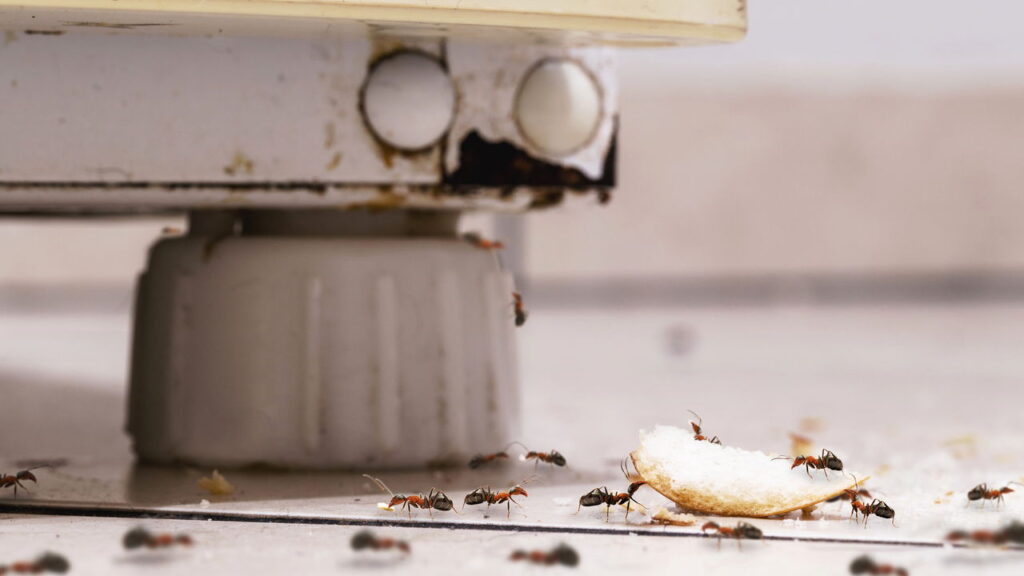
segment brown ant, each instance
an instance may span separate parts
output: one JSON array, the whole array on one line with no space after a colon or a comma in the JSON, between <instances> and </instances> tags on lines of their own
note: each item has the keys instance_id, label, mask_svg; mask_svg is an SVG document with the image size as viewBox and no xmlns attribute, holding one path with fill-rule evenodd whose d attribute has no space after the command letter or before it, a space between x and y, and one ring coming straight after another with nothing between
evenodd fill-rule
<instances>
[{"instance_id":1,"label":"brown ant","mask_svg":"<svg viewBox=\"0 0 1024 576\"><path fill-rule=\"evenodd\" d=\"M401 504L401 509L407 509L410 518L412 508L427 509L432 516L432 510L447 511L452 511L454 507L452 500L442 491L432 488L426 497L423 494L406 496L394 494L380 479L364 474L363 476L373 481L379 487L390 495L391 499L388 504L388 508L392 508L397 505Z\"/></svg>"},{"instance_id":2,"label":"brown ant","mask_svg":"<svg viewBox=\"0 0 1024 576\"><path fill-rule=\"evenodd\" d=\"M122 540L124 548L130 550L143 547L152 549L159 548L165 548L177 545L185 546L187 547L193 545L193 541L191 537L185 534L174 535L168 533L158 534L154 534L142 527L136 527L126 533Z\"/></svg>"},{"instance_id":3,"label":"brown ant","mask_svg":"<svg viewBox=\"0 0 1024 576\"><path fill-rule=\"evenodd\" d=\"M894 525L895 511L885 502L877 499L873 499L870 504L866 504L860 500L858 490L848 489L843 491L850 500L851 504L851 519L858 511L863 517L865 529L869 516L874 515L886 519L892 519Z\"/></svg>"},{"instance_id":4,"label":"brown ant","mask_svg":"<svg viewBox=\"0 0 1024 576\"><path fill-rule=\"evenodd\" d=\"M509 459L508 449L512 446L515 445L523 446L518 442L510 442L502 451L490 454L478 454L469 461L469 466L472 470L499 459Z\"/></svg>"},{"instance_id":5,"label":"brown ant","mask_svg":"<svg viewBox=\"0 0 1024 576\"><path fill-rule=\"evenodd\" d=\"M645 480L637 479L629 474L625 459L620 466L623 473L630 482L626 492L610 493L606 487L596 488L579 498L578 513L582 507L589 507L606 504L606 521L608 521L611 506L625 504L626 508L625 520L628 519L631 503L636 502L640 507L644 506L634 499L634 495L641 487L647 484Z\"/></svg>"},{"instance_id":6,"label":"brown ant","mask_svg":"<svg viewBox=\"0 0 1024 576\"><path fill-rule=\"evenodd\" d=\"M462 239L475 247L485 250L503 250L505 247L501 241L493 241L483 238L479 233L473 232L467 232L462 235Z\"/></svg>"},{"instance_id":7,"label":"brown ant","mask_svg":"<svg viewBox=\"0 0 1024 576\"><path fill-rule=\"evenodd\" d=\"M5 488L13 487L15 497L17 497L17 492L19 487L26 492L29 490L21 482L28 481L38 484L36 476L32 472L33 469L20 470L13 475L7 474L0 474L0 489Z\"/></svg>"},{"instance_id":8,"label":"brown ant","mask_svg":"<svg viewBox=\"0 0 1024 576\"><path fill-rule=\"evenodd\" d=\"M736 539L739 546L741 539L763 539L763 532L757 527L745 522L740 522L734 527L725 527L721 526L715 522L710 521L701 526L701 531L706 534L708 530L715 532L718 539L718 546L721 547L721 540L723 537Z\"/></svg>"},{"instance_id":9,"label":"brown ant","mask_svg":"<svg viewBox=\"0 0 1024 576\"><path fill-rule=\"evenodd\" d=\"M525 308L521 294L517 292L512 292L514 312L515 324L518 327L523 326L527 320L529 313Z\"/></svg>"},{"instance_id":10,"label":"brown ant","mask_svg":"<svg viewBox=\"0 0 1024 576\"><path fill-rule=\"evenodd\" d=\"M463 508L467 505L478 505L486 502L488 505L506 503L507 509L507 517L510 517L510 505L514 502L517 506L521 505L512 497L517 496L528 497L527 491L518 484L506 491L492 492L489 487L485 488L479 488L468 494L464 500Z\"/></svg>"},{"instance_id":11,"label":"brown ant","mask_svg":"<svg viewBox=\"0 0 1024 576\"><path fill-rule=\"evenodd\" d=\"M405 541L388 538L382 538L376 537L370 530L363 530L354 535L351 541L351 547L355 550L371 549L377 551L388 550L394 548L406 554L411 552L409 544Z\"/></svg>"},{"instance_id":12,"label":"brown ant","mask_svg":"<svg viewBox=\"0 0 1024 576\"><path fill-rule=\"evenodd\" d=\"M565 544L561 544L549 552L537 550L532 551L516 550L508 557L512 561L525 561L536 564L547 565L552 565L559 564L567 566L574 567L578 565L580 560L578 552L571 547Z\"/></svg>"},{"instance_id":13,"label":"brown ant","mask_svg":"<svg viewBox=\"0 0 1024 576\"><path fill-rule=\"evenodd\" d=\"M526 460L535 459L535 469L541 461L556 466L562 467L566 466L566 460L564 456L555 450L551 450L550 452L546 453L531 451L527 451L523 458Z\"/></svg>"},{"instance_id":14,"label":"brown ant","mask_svg":"<svg viewBox=\"0 0 1024 576\"><path fill-rule=\"evenodd\" d=\"M982 501L983 505L985 500L995 500L997 506L1003 502L1005 494L1016 492L1007 486L997 489L989 490L985 482L974 487L967 494L968 501ZM1010 482L1010 484L1022 485L1020 483L1014 482Z\"/></svg>"},{"instance_id":15,"label":"brown ant","mask_svg":"<svg viewBox=\"0 0 1024 576\"><path fill-rule=\"evenodd\" d=\"M851 574L893 575L898 576L909 576L909 572L906 569L887 564L877 564L870 556L864 555L853 560L849 568Z\"/></svg>"},{"instance_id":16,"label":"brown ant","mask_svg":"<svg viewBox=\"0 0 1024 576\"><path fill-rule=\"evenodd\" d=\"M699 420L696 423L692 421L689 422L695 434L694 436L694 440L701 441L706 441L712 444L716 444L721 445L720 439L716 436L709 438L704 435L702 429L702 418L695 412L691 410L687 410Z\"/></svg>"},{"instance_id":17,"label":"brown ant","mask_svg":"<svg viewBox=\"0 0 1024 576\"><path fill-rule=\"evenodd\" d=\"M827 470L839 471L843 471L843 462L831 451L824 448L819 456L799 456L792 459L791 469L803 465L809 477L811 477L810 470L813 469L822 470L827 479ZM789 457L783 456L773 459L790 459Z\"/></svg>"},{"instance_id":18,"label":"brown ant","mask_svg":"<svg viewBox=\"0 0 1024 576\"><path fill-rule=\"evenodd\" d=\"M0 565L0 576L9 572L15 574L37 574L46 572L61 573L67 573L70 569L70 563L64 556L50 552L46 552L33 561L27 562L18 562L8 565Z\"/></svg>"}]
</instances>

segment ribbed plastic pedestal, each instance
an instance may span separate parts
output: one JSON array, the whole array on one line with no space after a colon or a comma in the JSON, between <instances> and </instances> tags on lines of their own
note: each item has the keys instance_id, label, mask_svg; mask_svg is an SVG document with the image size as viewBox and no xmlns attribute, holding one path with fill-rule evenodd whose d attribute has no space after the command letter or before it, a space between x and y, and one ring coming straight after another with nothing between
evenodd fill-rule
<instances>
[{"instance_id":1,"label":"ribbed plastic pedestal","mask_svg":"<svg viewBox=\"0 0 1024 576\"><path fill-rule=\"evenodd\" d=\"M254 237L225 238L208 254L209 239L193 237L160 240L153 248L138 287L128 428L140 459L156 462L187 462L215 466L267 465L312 468L370 468L407 467L467 460L473 453L496 451L517 436L518 409L511 279L500 269L493 254L454 239Z\"/></svg>"}]
</instances>

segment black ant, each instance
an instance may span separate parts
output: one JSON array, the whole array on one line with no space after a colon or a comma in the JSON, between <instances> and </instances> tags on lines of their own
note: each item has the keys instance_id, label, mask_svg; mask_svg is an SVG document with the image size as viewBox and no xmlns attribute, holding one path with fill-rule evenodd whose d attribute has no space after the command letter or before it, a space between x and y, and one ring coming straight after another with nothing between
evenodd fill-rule
<instances>
[{"instance_id":1,"label":"black ant","mask_svg":"<svg viewBox=\"0 0 1024 576\"><path fill-rule=\"evenodd\" d=\"M865 527L868 519L872 514L884 519L892 519L894 525L895 511L885 502L877 499L873 499L870 504L866 504L860 500L857 490L847 490L844 491L851 500L851 517L858 512L862 515Z\"/></svg>"},{"instance_id":2,"label":"black ant","mask_svg":"<svg viewBox=\"0 0 1024 576\"><path fill-rule=\"evenodd\" d=\"M61 573L67 573L70 569L70 563L64 556L50 552L46 552L33 561L27 562L18 562L8 565L0 565L0 575L7 574L8 572L16 574L37 574L46 572Z\"/></svg>"},{"instance_id":3,"label":"black ant","mask_svg":"<svg viewBox=\"0 0 1024 576\"><path fill-rule=\"evenodd\" d=\"M579 498L578 513L582 507L589 507L606 504L606 521L608 520L611 506L616 505L626 504L626 512L625 517L628 521L628 515L630 511L631 503L636 502L640 507L644 506L634 499L634 495L641 487L647 484L645 480L637 479L629 474L625 459L620 466L623 473L630 482L626 492L610 493L606 487L596 488Z\"/></svg>"},{"instance_id":4,"label":"black ant","mask_svg":"<svg viewBox=\"0 0 1024 576\"><path fill-rule=\"evenodd\" d=\"M423 494L406 496L394 494L380 479L364 474L363 476L373 481L379 487L390 495L391 499L388 504L388 508L392 508L397 505L401 504L401 509L407 509L410 517L412 508L427 509L432 516L432 510L447 511L452 511L454 507L452 500L442 491L432 488L426 497Z\"/></svg>"},{"instance_id":5,"label":"black ant","mask_svg":"<svg viewBox=\"0 0 1024 576\"><path fill-rule=\"evenodd\" d=\"M694 440L701 441L707 441L712 444L716 444L721 445L720 439L716 436L709 438L704 435L702 429L702 418L695 412L691 410L687 410L699 420L696 423L692 421L689 422L695 434L694 436Z\"/></svg>"},{"instance_id":6,"label":"black ant","mask_svg":"<svg viewBox=\"0 0 1024 576\"><path fill-rule=\"evenodd\" d=\"M715 522L710 521L702 525L701 531L706 534L708 530L715 532L718 539L718 546L721 547L721 540L724 537L737 539L738 546L741 539L763 539L763 532L757 527L745 522L740 522L734 527L727 527L721 526Z\"/></svg>"},{"instance_id":7,"label":"black ant","mask_svg":"<svg viewBox=\"0 0 1024 576\"><path fill-rule=\"evenodd\" d=\"M1024 524L1014 521L998 531L980 530L970 532L962 530L951 531L945 539L950 542L957 543L968 541L975 544L984 545L1001 545L1009 543L1024 545Z\"/></svg>"},{"instance_id":8,"label":"black ant","mask_svg":"<svg viewBox=\"0 0 1024 576\"><path fill-rule=\"evenodd\" d=\"M376 537L370 530L363 530L354 535L351 541L351 547L355 550L371 549L377 551L388 550L394 548L406 554L410 553L411 549L408 543L404 541L388 538L382 538Z\"/></svg>"},{"instance_id":9,"label":"black ant","mask_svg":"<svg viewBox=\"0 0 1024 576\"><path fill-rule=\"evenodd\" d=\"M507 517L510 517L510 505L514 502L517 506L521 505L512 497L517 496L528 497L527 491L519 485L517 485L505 491L491 492L489 488L479 488L470 493L465 497L463 508L467 505L473 506L486 502L488 505L506 503L507 509Z\"/></svg>"},{"instance_id":10,"label":"black ant","mask_svg":"<svg viewBox=\"0 0 1024 576\"><path fill-rule=\"evenodd\" d=\"M185 534L180 534L176 535L167 533L159 534L154 534L142 527L136 527L125 534L122 540L124 548L129 550L144 547L152 549L159 548L165 548L177 545L185 546L187 547L193 545L193 541L191 537Z\"/></svg>"},{"instance_id":11,"label":"black ant","mask_svg":"<svg viewBox=\"0 0 1024 576\"><path fill-rule=\"evenodd\" d=\"M525 561L536 564L547 565L552 565L559 564L572 567L577 566L580 560L578 552L571 547L565 544L561 544L549 552L537 550L532 551L516 550L508 557L512 561Z\"/></svg>"},{"instance_id":12,"label":"black ant","mask_svg":"<svg viewBox=\"0 0 1024 576\"><path fill-rule=\"evenodd\" d=\"M974 487L968 492L967 497L969 501L982 501L983 505L985 500L996 500L997 506L1003 502L1005 494L1016 492L1007 486L997 489L989 490L985 482ZM1016 482L1010 482L1010 484L1023 485Z\"/></svg>"},{"instance_id":13,"label":"black ant","mask_svg":"<svg viewBox=\"0 0 1024 576\"><path fill-rule=\"evenodd\" d=\"M521 327L526 323L528 316L528 311L525 309L521 293L516 292L512 292L514 312L515 322L516 327Z\"/></svg>"},{"instance_id":14,"label":"black ant","mask_svg":"<svg viewBox=\"0 0 1024 576\"><path fill-rule=\"evenodd\" d=\"M791 469L804 465L808 476L811 477L810 472L811 469L822 470L827 479L827 470L839 471L843 471L843 463L834 453L829 450L823 449L819 456L801 456L793 458ZM773 459L789 459L791 458L783 456Z\"/></svg>"},{"instance_id":15,"label":"black ant","mask_svg":"<svg viewBox=\"0 0 1024 576\"><path fill-rule=\"evenodd\" d=\"M502 451L490 454L476 454L469 462L469 466L472 470L494 461L501 459L509 459L508 449L512 446L515 445L523 446L518 442L511 442Z\"/></svg>"},{"instance_id":16,"label":"black ant","mask_svg":"<svg viewBox=\"0 0 1024 576\"><path fill-rule=\"evenodd\" d=\"M898 576L909 576L909 572L904 568L886 564L877 564L870 556L864 555L853 560L849 567L851 574L893 575Z\"/></svg>"},{"instance_id":17,"label":"black ant","mask_svg":"<svg viewBox=\"0 0 1024 576\"><path fill-rule=\"evenodd\" d=\"M33 469L20 470L13 475L7 474L0 474L0 489L5 488L13 487L15 497L17 497L17 492L19 487L26 492L29 490L21 482L30 481L38 485L37 477L32 472Z\"/></svg>"}]
</instances>

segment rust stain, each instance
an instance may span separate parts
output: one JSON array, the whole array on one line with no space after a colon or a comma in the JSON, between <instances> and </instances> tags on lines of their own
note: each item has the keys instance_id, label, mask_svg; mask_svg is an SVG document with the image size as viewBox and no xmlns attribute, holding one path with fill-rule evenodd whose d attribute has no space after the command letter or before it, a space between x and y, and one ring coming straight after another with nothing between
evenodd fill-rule
<instances>
[{"instance_id":1,"label":"rust stain","mask_svg":"<svg viewBox=\"0 0 1024 576\"><path fill-rule=\"evenodd\" d=\"M152 23L148 22L138 23L120 23L88 21L78 21L76 22L62 22L63 26L82 27L107 28L112 29L133 29L147 27L174 26L172 23Z\"/></svg>"},{"instance_id":2,"label":"rust stain","mask_svg":"<svg viewBox=\"0 0 1024 576\"><path fill-rule=\"evenodd\" d=\"M331 158L331 159L326 166L326 170L330 171L336 169L340 164L342 159L342 155L340 152L336 152Z\"/></svg>"},{"instance_id":3,"label":"rust stain","mask_svg":"<svg viewBox=\"0 0 1024 576\"><path fill-rule=\"evenodd\" d=\"M23 31L27 35L34 35L55 36L59 36L65 34L65 31L61 30L36 30L28 29Z\"/></svg>"},{"instance_id":4,"label":"rust stain","mask_svg":"<svg viewBox=\"0 0 1024 576\"><path fill-rule=\"evenodd\" d=\"M378 193L377 197L366 202L350 204L343 207L347 210L366 210L372 212L386 211L403 207L407 201L405 197L394 193L389 186L383 185L378 188Z\"/></svg>"},{"instance_id":5,"label":"rust stain","mask_svg":"<svg viewBox=\"0 0 1024 576\"><path fill-rule=\"evenodd\" d=\"M336 135L336 128L334 122L328 122L325 126L325 131L324 148L329 149L333 147L335 143Z\"/></svg>"},{"instance_id":6,"label":"rust stain","mask_svg":"<svg viewBox=\"0 0 1024 576\"><path fill-rule=\"evenodd\" d=\"M225 174L232 176L245 174L246 175L251 175L253 171L254 165L253 161L242 152L237 152L234 156L231 163L227 165L223 168Z\"/></svg>"}]
</instances>

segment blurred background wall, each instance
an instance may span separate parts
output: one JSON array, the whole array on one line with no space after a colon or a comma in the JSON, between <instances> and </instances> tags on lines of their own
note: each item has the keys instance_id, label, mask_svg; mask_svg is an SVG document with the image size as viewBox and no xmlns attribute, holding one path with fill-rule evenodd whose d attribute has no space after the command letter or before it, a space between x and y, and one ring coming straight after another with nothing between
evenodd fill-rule
<instances>
[{"instance_id":1,"label":"blurred background wall","mask_svg":"<svg viewBox=\"0 0 1024 576\"><path fill-rule=\"evenodd\" d=\"M518 246L508 254L536 305L765 301L781 298L804 300L959 298L1016 298L1024 293L1024 190L1024 36L1019 33L1024 4L1016 0L870 0L750 0L750 38L735 46L621 51L620 188L609 207L576 206L500 221L497 233ZM165 226L182 226L181 218L130 220L27 220L0 218L0 240L8 247L0 261L0 310L53 305L62 291L79 290L65 305L129 308L131 284L150 240ZM487 227L486 217L477 217L469 227Z\"/></svg>"}]
</instances>

